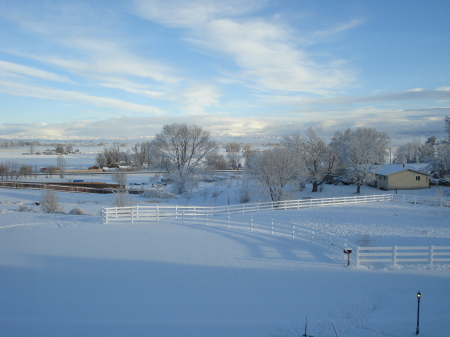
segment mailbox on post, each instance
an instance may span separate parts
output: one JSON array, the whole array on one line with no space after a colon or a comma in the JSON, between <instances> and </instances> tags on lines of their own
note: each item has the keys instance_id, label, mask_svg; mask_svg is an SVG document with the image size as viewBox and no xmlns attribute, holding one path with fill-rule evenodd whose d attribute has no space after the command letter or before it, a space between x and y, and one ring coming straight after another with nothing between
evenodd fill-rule
<instances>
[{"instance_id":1,"label":"mailbox on post","mask_svg":"<svg viewBox=\"0 0 450 337\"><path fill-rule=\"evenodd\" d=\"M344 248L343 251L345 255L346 253L347 257L347 266L350 266L350 254L352 253L352 249L350 248Z\"/></svg>"}]
</instances>

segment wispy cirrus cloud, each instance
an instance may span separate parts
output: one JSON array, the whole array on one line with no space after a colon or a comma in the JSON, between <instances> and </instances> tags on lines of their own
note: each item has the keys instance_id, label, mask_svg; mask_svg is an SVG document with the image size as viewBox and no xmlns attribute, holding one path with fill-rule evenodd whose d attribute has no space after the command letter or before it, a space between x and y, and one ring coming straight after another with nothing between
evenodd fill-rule
<instances>
[{"instance_id":1,"label":"wispy cirrus cloud","mask_svg":"<svg viewBox=\"0 0 450 337\"><path fill-rule=\"evenodd\" d=\"M94 106L113 109L115 110L130 111L141 113L156 114L161 114L165 112L156 107L138 104L133 103L113 98L89 95L81 92L60 90L58 89L46 88L28 85L5 81L0 81L0 92L3 93L16 96L32 97L37 98L73 102L81 102L93 104Z\"/></svg>"},{"instance_id":2,"label":"wispy cirrus cloud","mask_svg":"<svg viewBox=\"0 0 450 337\"><path fill-rule=\"evenodd\" d=\"M407 101L429 100L434 101L446 101L450 100L450 91L449 87L441 87L433 90L428 90L417 88L405 91L381 94L366 96L338 96L322 98L297 97L287 96L274 96L268 100L270 101L283 102L284 104L291 105L305 106L316 105L338 105L342 106L356 104L364 104L381 103Z\"/></svg>"},{"instance_id":3,"label":"wispy cirrus cloud","mask_svg":"<svg viewBox=\"0 0 450 337\"><path fill-rule=\"evenodd\" d=\"M238 69L233 72L227 72L226 76L256 90L267 91L303 92L321 95L326 95L346 87L356 79L356 72L343 60L330 58L326 61L316 59L308 53L306 44L300 45L300 41L308 40L308 44L321 38L342 32L358 26L363 20L354 20L323 30L309 33L309 39L281 19L262 17L251 17L245 16L264 7L266 3L258 3L253 1L219 2L204 0L189 2L168 0L164 2L154 1L135 1L137 15L163 25L187 28L184 32L186 40L209 53L211 51L218 52L232 60Z\"/></svg>"},{"instance_id":4,"label":"wispy cirrus cloud","mask_svg":"<svg viewBox=\"0 0 450 337\"><path fill-rule=\"evenodd\" d=\"M10 62L2 61L0 59L0 71L6 72L6 73L36 78L52 81L70 83L75 83L67 77L63 76L57 74L32 67Z\"/></svg>"}]
</instances>

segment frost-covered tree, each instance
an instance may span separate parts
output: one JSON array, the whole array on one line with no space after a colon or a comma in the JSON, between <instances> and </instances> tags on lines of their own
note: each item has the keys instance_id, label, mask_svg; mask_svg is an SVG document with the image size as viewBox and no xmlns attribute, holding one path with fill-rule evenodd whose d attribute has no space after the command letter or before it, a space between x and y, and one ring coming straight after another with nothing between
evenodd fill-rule
<instances>
[{"instance_id":1,"label":"frost-covered tree","mask_svg":"<svg viewBox=\"0 0 450 337\"><path fill-rule=\"evenodd\" d=\"M446 131L448 135L448 139L450 142L450 117L446 116L445 119L445 131Z\"/></svg>"},{"instance_id":2,"label":"frost-covered tree","mask_svg":"<svg viewBox=\"0 0 450 337\"><path fill-rule=\"evenodd\" d=\"M59 205L58 197L55 191L50 190L46 190L44 193L43 197L40 204L43 211L43 212L48 213L58 213L62 211L62 208L60 204Z\"/></svg>"},{"instance_id":3,"label":"frost-covered tree","mask_svg":"<svg viewBox=\"0 0 450 337\"><path fill-rule=\"evenodd\" d=\"M449 170L450 166L450 145L446 142L442 142L436 146L436 151L435 156L431 158L429 163L432 171L441 178L445 178Z\"/></svg>"},{"instance_id":4,"label":"frost-covered tree","mask_svg":"<svg viewBox=\"0 0 450 337\"><path fill-rule=\"evenodd\" d=\"M297 166L299 170L299 174L301 181L312 183L312 192L317 192L319 187L334 170L336 166L336 155L320 136L320 129L309 128L304 137L297 133L284 137L283 144L289 149L290 149L297 162Z\"/></svg>"},{"instance_id":5,"label":"frost-covered tree","mask_svg":"<svg viewBox=\"0 0 450 337\"><path fill-rule=\"evenodd\" d=\"M423 145L420 140L414 139L398 147L394 160L394 163L419 163L426 162L434 156L434 145L436 138L431 136Z\"/></svg>"},{"instance_id":6,"label":"frost-covered tree","mask_svg":"<svg viewBox=\"0 0 450 337\"><path fill-rule=\"evenodd\" d=\"M123 189L125 188L127 180L127 174L123 172L119 171L117 171L113 176L113 180L119 184L120 188Z\"/></svg>"},{"instance_id":7,"label":"frost-covered tree","mask_svg":"<svg viewBox=\"0 0 450 337\"><path fill-rule=\"evenodd\" d=\"M360 187L375 178L375 172L377 165L385 164L385 159L387 155L387 149L389 145L389 138L385 132L380 132L373 128L359 128L355 130L348 129L344 133L336 132L333 138L331 145L338 157L341 165L346 169L345 174L346 178L356 184L357 188L357 193L360 193Z\"/></svg>"},{"instance_id":8,"label":"frost-covered tree","mask_svg":"<svg viewBox=\"0 0 450 337\"><path fill-rule=\"evenodd\" d=\"M262 152L254 153L248 157L245 169L245 173L257 180L268 194L272 201L279 201L283 199L285 186L295 178L297 173L297 169L295 163L295 159L290 151L284 148L274 148L276 149L267 150Z\"/></svg>"}]
</instances>

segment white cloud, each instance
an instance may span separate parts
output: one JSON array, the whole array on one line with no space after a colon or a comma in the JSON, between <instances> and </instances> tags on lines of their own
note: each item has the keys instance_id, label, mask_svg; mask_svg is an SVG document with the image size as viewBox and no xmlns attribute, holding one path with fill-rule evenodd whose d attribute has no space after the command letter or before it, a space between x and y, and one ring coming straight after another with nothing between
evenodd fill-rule
<instances>
[{"instance_id":1,"label":"white cloud","mask_svg":"<svg viewBox=\"0 0 450 337\"><path fill-rule=\"evenodd\" d=\"M36 68L17 64L0 60L0 70L10 73L14 74L23 75L30 77L40 78L41 79L60 82L71 83L75 83L69 79L69 78L55 74L51 72L44 71Z\"/></svg>"},{"instance_id":2,"label":"white cloud","mask_svg":"<svg viewBox=\"0 0 450 337\"><path fill-rule=\"evenodd\" d=\"M242 70L238 76L243 80L248 81L257 88L261 90L271 90L295 92L305 92L323 95L333 91L341 89L349 85L355 78L355 73L340 60L332 60L328 62L317 62L312 59L305 50L300 49L295 42L294 32L288 28L276 23L271 23L264 20L244 20L238 21L227 19L211 21L200 31L196 31L196 38L189 40L204 48L218 51L229 55Z\"/></svg>"},{"instance_id":3,"label":"white cloud","mask_svg":"<svg viewBox=\"0 0 450 337\"><path fill-rule=\"evenodd\" d=\"M109 108L117 110L130 111L142 113L159 114L164 113L161 109L151 106L141 105L117 99L105 97L94 96L79 92L73 91L67 91L55 89L36 87L10 82L0 81L0 92L5 93L10 95L32 97L43 99L47 99L65 101L72 101L89 103L102 108Z\"/></svg>"},{"instance_id":4,"label":"white cloud","mask_svg":"<svg viewBox=\"0 0 450 337\"><path fill-rule=\"evenodd\" d=\"M212 20L217 18L238 16L251 13L264 7L268 0L229 0L225 1L207 0L193 0L189 1L179 0L167 0L163 1L155 0L133 0L135 7L135 14L149 20L171 27L195 27L202 26Z\"/></svg>"}]
</instances>

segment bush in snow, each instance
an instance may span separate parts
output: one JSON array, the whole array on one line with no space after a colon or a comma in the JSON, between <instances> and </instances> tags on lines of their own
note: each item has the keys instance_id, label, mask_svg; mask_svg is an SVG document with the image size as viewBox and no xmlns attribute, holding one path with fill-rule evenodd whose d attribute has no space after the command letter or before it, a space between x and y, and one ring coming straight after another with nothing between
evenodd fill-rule
<instances>
[{"instance_id":1,"label":"bush in snow","mask_svg":"<svg viewBox=\"0 0 450 337\"><path fill-rule=\"evenodd\" d=\"M44 194L42 200L40 204L42 209L45 213L57 213L62 212L62 208L58 201L58 198L56 192L51 190L47 190Z\"/></svg>"},{"instance_id":2,"label":"bush in snow","mask_svg":"<svg viewBox=\"0 0 450 337\"><path fill-rule=\"evenodd\" d=\"M69 212L69 214L76 215L84 215L86 214L81 208L77 207L73 209Z\"/></svg>"},{"instance_id":3,"label":"bush in snow","mask_svg":"<svg viewBox=\"0 0 450 337\"><path fill-rule=\"evenodd\" d=\"M18 209L19 212L29 212L30 210L27 206L23 205L21 205Z\"/></svg>"},{"instance_id":4,"label":"bush in snow","mask_svg":"<svg viewBox=\"0 0 450 337\"><path fill-rule=\"evenodd\" d=\"M123 189L124 190L113 190L113 195L114 195L111 201L112 201L113 207L121 207L132 206L132 201L128 194L127 190Z\"/></svg>"}]
</instances>

